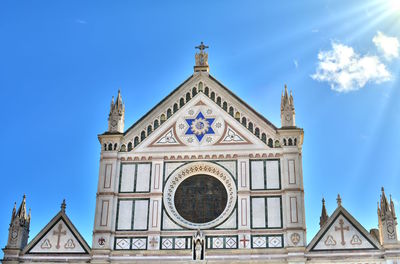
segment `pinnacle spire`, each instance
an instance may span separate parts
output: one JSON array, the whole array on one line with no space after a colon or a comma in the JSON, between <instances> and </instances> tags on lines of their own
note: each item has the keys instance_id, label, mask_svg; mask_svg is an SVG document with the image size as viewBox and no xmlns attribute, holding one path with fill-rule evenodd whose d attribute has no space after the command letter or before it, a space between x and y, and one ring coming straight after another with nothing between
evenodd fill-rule
<instances>
[{"instance_id":1,"label":"pinnacle spire","mask_svg":"<svg viewBox=\"0 0 400 264\"><path fill-rule=\"evenodd\" d=\"M341 207L342 205L342 200L340 196L340 194L338 194L336 201L337 199L337 203L338 207Z\"/></svg>"},{"instance_id":2,"label":"pinnacle spire","mask_svg":"<svg viewBox=\"0 0 400 264\"><path fill-rule=\"evenodd\" d=\"M281 101L281 126L284 127L295 127L295 113L294 102L293 98L292 91L290 91L290 96L288 90L286 83L284 86L284 91L282 92Z\"/></svg>"},{"instance_id":3,"label":"pinnacle spire","mask_svg":"<svg viewBox=\"0 0 400 264\"><path fill-rule=\"evenodd\" d=\"M64 198L63 201L61 205L61 211L65 212L66 207L66 203Z\"/></svg>"},{"instance_id":4,"label":"pinnacle spire","mask_svg":"<svg viewBox=\"0 0 400 264\"><path fill-rule=\"evenodd\" d=\"M121 133L123 133L124 127L124 117L125 107L122 98L120 89L119 88L117 98L115 100L113 95L112 99L109 116L108 119L108 132Z\"/></svg>"},{"instance_id":5,"label":"pinnacle spire","mask_svg":"<svg viewBox=\"0 0 400 264\"><path fill-rule=\"evenodd\" d=\"M329 216L328 216L325 205L325 200L323 197L322 202L322 210L320 218L320 228L321 228L325 225L327 221Z\"/></svg>"},{"instance_id":6,"label":"pinnacle spire","mask_svg":"<svg viewBox=\"0 0 400 264\"><path fill-rule=\"evenodd\" d=\"M25 218L27 218L26 209L26 196L24 193L23 198L23 199L20 205L16 214L17 215L21 218L27 219Z\"/></svg>"}]
</instances>

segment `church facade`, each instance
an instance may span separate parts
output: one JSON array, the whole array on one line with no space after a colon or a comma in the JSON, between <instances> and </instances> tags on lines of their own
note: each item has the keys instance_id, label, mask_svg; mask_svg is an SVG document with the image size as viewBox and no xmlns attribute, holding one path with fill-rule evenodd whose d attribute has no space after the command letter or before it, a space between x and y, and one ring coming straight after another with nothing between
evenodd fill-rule
<instances>
[{"instance_id":1,"label":"church facade","mask_svg":"<svg viewBox=\"0 0 400 264\"><path fill-rule=\"evenodd\" d=\"M218 81L209 72L207 48L202 42L195 56L194 73L133 125L126 129L124 119L125 107L120 91L116 99L112 99L107 131L97 137L101 145L100 166L93 233L91 246L85 241L66 214L66 203L62 203L60 212L28 243L30 215L26 210L26 197L18 208L14 207L2 263L183 263L192 262L223 263L372 263L400 264L400 244L398 240L396 215L393 200L387 199L383 187L377 214L378 229L367 231L343 206L339 195L337 199L337 208L329 217L323 201L320 223L320 230L307 245L302 162L303 129L296 126L294 99L285 86L281 99L281 124L278 128Z\"/></svg>"}]
</instances>

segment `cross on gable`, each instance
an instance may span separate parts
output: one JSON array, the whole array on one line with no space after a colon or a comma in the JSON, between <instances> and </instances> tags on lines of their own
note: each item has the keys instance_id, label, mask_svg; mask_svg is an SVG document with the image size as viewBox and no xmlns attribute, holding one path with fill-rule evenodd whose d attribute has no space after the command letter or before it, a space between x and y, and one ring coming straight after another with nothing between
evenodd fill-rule
<instances>
[{"instance_id":1,"label":"cross on gable","mask_svg":"<svg viewBox=\"0 0 400 264\"><path fill-rule=\"evenodd\" d=\"M60 239L62 235L66 235L66 230L62 231L62 227L63 229L61 222L58 226L58 231L53 231L53 235L57 235L57 243L56 248L59 249L60 247Z\"/></svg>"},{"instance_id":2,"label":"cross on gable","mask_svg":"<svg viewBox=\"0 0 400 264\"><path fill-rule=\"evenodd\" d=\"M346 243L344 239L344 230L349 231L349 226L344 227L344 223L343 219L340 219L339 222L340 227L336 227L335 225L335 231L340 231L341 233L341 241L342 239L341 244L343 245L347 244Z\"/></svg>"}]
</instances>

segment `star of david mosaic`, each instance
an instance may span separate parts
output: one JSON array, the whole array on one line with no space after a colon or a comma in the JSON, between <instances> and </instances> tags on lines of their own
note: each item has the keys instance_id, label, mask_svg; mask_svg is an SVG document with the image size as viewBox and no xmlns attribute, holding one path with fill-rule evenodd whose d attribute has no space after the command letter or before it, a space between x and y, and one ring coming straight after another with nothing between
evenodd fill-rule
<instances>
[{"instance_id":1,"label":"star of david mosaic","mask_svg":"<svg viewBox=\"0 0 400 264\"><path fill-rule=\"evenodd\" d=\"M215 133L211 126L212 124L215 120L215 118L205 118L203 114L200 111L194 119L185 119L185 120L189 126L188 130L185 133L185 135L195 135L195 136L200 143L201 141L204 136L204 135L211 134L215 134Z\"/></svg>"}]
</instances>

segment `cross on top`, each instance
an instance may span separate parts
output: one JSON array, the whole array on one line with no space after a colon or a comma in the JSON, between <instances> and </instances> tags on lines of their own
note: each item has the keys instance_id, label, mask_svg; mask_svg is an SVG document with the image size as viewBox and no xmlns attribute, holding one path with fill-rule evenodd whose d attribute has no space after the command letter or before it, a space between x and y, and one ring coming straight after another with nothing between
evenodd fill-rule
<instances>
[{"instance_id":1,"label":"cross on top","mask_svg":"<svg viewBox=\"0 0 400 264\"><path fill-rule=\"evenodd\" d=\"M200 45L195 47L195 48L200 50L200 51L202 54L204 50L210 47L205 45L204 45L202 41Z\"/></svg>"}]
</instances>

